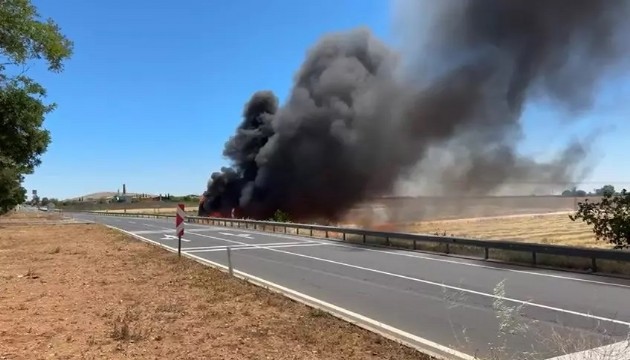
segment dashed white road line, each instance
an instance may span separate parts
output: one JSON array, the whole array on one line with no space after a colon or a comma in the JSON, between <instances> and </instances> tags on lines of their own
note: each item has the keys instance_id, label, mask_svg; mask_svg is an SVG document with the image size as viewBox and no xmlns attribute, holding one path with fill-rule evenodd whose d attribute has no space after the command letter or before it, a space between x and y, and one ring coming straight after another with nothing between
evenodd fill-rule
<instances>
[{"instance_id":1,"label":"dashed white road line","mask_svg":"<svg viewBox=\"0 0 630 360\"><path fill-rule=\"evenodd\" d=\"M448 263L457 265L489 269L499 271L503 271L545 277L588 283L600 285L611 286L630 289L630 285L604 281L595 280L549 273L515 269L495 266L487 264L478 264L465 261L448 259L439 255L430 256L404 250L387 250L370 248L366 246L362 246L362 249L366 251L413 258L438 262ZM305 239L310 237L295 235L289 235L278 233L258 231L256 230L243 230L255 234L266 235L283 238L292 239ZM313 239L330 242L338 246L348 248L353 248L361 245L357 243L355 246L342 243L338 241L327 239L314 237Z\"/></svg>"},{"instance_id":2,"label":"dashed white road line","mask_svg":"<svg viewBox=\"0 0 630 360\"><path fill-rule=\"evenodd\" d=\"M280 242L278 243L271 243L255 244L239 245L241 244L233 245L229 245L229 247L234 248L232 249L237 248L251 246L251 245L264 246L290 245L294 245L305 244L305 242ZM206 246L190 247L182 248L182 251L187 250L185 251L192 250L212 249L219 248L224 249L228 246L224 245L216 245L214 246ZM311 242L306 242L306 244L313 243Z\"/></svg>"},{"instance_id":3,"label":"dashed white road line","mask_svg":"<svg viewBox=\"0 0 630 360\"><path fill-rule=\"evenodd\" d=\"M228 248L234 251L249 250L258 250L263 249L263 250L280 248L305 247L322 246L326 246L326 244L316 243L300 243L302 244L292 243L294 244L274 245L267 245L269 244L261 245L237 246L223 246L219 248L206 249L186 250L187 253L215 252L220 251L224 251Z\"/></svg>"}]
</instances>

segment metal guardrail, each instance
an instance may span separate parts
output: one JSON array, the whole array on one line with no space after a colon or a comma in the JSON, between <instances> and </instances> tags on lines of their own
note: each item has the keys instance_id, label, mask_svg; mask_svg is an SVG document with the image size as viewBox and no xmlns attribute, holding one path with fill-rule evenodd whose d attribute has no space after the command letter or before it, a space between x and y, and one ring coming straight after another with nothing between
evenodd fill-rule
<instances>
[{"instance_id":1,"label":"metal guardrail","mask_svg":"<svg viewBox=\"0 0 630 360\"><path fill-rule=\"evenodd\" d=\"M607 260L621 262L628 265L630 270L630 251L585 248L557 245L537 244L507 241L481 240L420 234L387 232L353 228L348 228L329 226L278 222L237 219L188 216L186 222L191 223L230 227L245 228L266 231L266 227L272 227L273 232L279 229L284 233L289 233L288 229L295 229L297 235L315 236L314 231L323 232L324 238L331 239L331 234L340 234L341 238L335 240L358 242L368 244L368 238L380 238L385 246L395 246L394 242L398 244L402 242L406 244L404 248L416 250L426 250L426 244L440 244L443 253L450 254L457 254L454 248L459 247L475 248L483 251L483 260L490 260L490 250L512 251L529 253L531 257L529 263L534 266L541 265L537 255L553 255L567 257L590 259L590 267L593 272L598 272L598 260ZM116 213L89 212L102 215L153 218L174 218L176 215L162 214ZM308 233L300 233L300 229L305 231Z\"/></svg>"}]
</instances>

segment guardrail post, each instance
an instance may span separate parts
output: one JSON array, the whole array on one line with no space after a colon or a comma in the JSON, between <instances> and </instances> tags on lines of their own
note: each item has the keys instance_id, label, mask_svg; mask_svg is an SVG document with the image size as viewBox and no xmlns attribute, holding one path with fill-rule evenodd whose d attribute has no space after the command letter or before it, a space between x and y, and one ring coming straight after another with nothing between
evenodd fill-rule
<instances>
[{"instance_id":1,"label":"guardrail post","mask_svg":"<svg viewBox=\"0 0 630 360\"><path fill-rule=\"evenodd\" d=\"M287 231L287 227L285 224L284 228L284 232L286 235Z\"/></svg>"},{"instance_id":2,"label":"guardrail post","mask_svg":"<svg viewBox=\"0 0 630 360\"><path fill-rule=\"evenodd\" d=\"M329 238L329 234L328 230L325 230L325 238Z\"/></svg>"},{"instance_id":3,"label":"guardrail post","mask_svg":"<svg viewBox=\"0 0 630 360\"><path fill-rule=\"evenodd\" d=\"M593 272L597 272L597 268L596 257L592 257L592 270Z\"/></svg>"},{"instance_id":4,"label":"guardrail post","mask_svg":"<svg viewBox=\"0 0 630 360\"><path fill-rule=\"evenodd\" d=\"M484 249L484 259L487 260L489 259L489 249L490 248L486 247Z\"/></svg>"},{"instance_id":5,"label":"guardrail post","mask_svg":"<svg viewBox=\"0 0 630 360\"><path fill-rule=\"evenodd\" d=\"M366 241L366 236L364 233L362 236L362 241L365 245Z\"/></svg>"},{"instance_id":6,"label":"guardrail post","mask_svg":"<svg viewBox=\"0 0 630 360\"><path fill-rule=\"evenodd\" d=\"M532 264L535 266L537 264L536 253L535 251L532 251Z\"/></svg>"},{"instance_id":7,"label":"guardrail post","mask_svg":"<svg viewBox=\"0 0 630 360\"><path fill-rule=\"evenodd\" d=\"M310 227L310 236L313 237L313 229L314 228Z\"/></svg>"},{"instance_id":8,"label":"guardrail post","mask_svg":"<svg viewBox=\"0 0 630 360\"><path fill-rule=\"evenodd\" d=\"M344 232L343 231L342 236L343 241L346 241L346 233Z\"/></svg>"},{"instance_id":9,"label":"guardrail post","mask_svg":"<svg viewBox=\"0 0 630 360\"><path fill-rule=\"evenodd\" d=\"M390 240L389 236L386 236L385 239L386 246L390 246Z\"/></svg>"},{"instance_id":10,"label":"guardrail post","mask_svg":"<svg viewBox=\"0 0 630 360\"><path fill-rule=\"evenodd\" d=\"M446 243L446 249L445 253L447 254L450 254L450 248L449 243Z\"/></svg>"}]
</instances>

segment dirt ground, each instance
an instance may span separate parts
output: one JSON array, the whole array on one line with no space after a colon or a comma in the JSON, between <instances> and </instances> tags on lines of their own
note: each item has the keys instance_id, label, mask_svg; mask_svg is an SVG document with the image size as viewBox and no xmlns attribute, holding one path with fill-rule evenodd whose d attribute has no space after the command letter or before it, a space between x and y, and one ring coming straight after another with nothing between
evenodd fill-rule
<instances>
[{"instance_id":1,"label":"dirt ground","mask_svg":"<svg viewBox=\"0 0 630 360\"><path fill-rule=\"evenodd\" d=\"M127 358L152 359L429 359L415 351L330 316L187 259L178 260L176 255L143 243L96 224L69 224L58 221L56 226L48 222L60 219L38 214L43 224L33 225L33 215L0 218L0 342L0 359L120 359ZM32 223L26 224L17 219L27 219Z\"/></svg>"}]
</instances>

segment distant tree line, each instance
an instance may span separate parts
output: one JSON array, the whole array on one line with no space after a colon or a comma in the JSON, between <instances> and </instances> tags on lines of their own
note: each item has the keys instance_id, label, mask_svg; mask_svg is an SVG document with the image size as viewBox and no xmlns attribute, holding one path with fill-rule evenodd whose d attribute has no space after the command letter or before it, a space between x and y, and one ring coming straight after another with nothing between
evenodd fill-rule
<instances>
[{"instance_id":1,"label":"distant tree line","mask_svg":"<svg viewBox=\"0 0 630 360\"><path fill-rule=\"evenodd\" d=\"M603 196L607 194L614 195L620 193L615 190L615 188L613 185L604 185L603 187L595 189L591 192L587 192L583 190L574 187L570 189L563 191L562 196L569 197L575 197L598 196Z\"/></svg>"}]
</instances>

